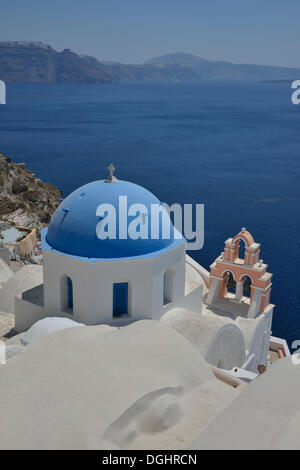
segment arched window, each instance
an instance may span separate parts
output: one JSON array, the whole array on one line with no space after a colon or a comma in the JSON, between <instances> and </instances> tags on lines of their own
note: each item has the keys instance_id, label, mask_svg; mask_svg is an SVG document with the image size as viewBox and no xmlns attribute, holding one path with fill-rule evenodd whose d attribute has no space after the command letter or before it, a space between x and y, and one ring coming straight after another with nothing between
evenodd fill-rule
<instances>
[{"instance_id":1,"label":"arched window","mask_svg":"<svg viewBox=\"0 0 300 470\"><path fill-rule=\"evenodd\" d=\"M236 282L233 275L230 271L226 271L223 273L222 290L221 298L231 297L233 296L231 295L236 293Z\"/></svg>"},{"instance_id":2,"label":"arched window","mask_svg":"<svg viewBox=\"0 0 300 470\"><path fill-rule=\"evenodd\" d=\"M245 254L246 244L244 240L242 239L240 239L239 242L239 256L238 254L239 259L244 260L245 260Z\"/></svg>"},{"instance_id":3,"label":"arched window","mask_svg":"<svg viewBox=\"0 0 300 470\"><path fill-rule=\"evenodd\" d=\"M169 268L165 271L164 275L163 284L163 305L167 305L173 301L173 299L174 279L175 275L173 268Z\"/></svg>"},{"instance_id":4,"label":"arched window","mask_svg":"<svg viewBox=\"0 0 300 470\"><path fill-rule=\"evenodd\" d=\"M246 275L242 278L243 284L243 297L247 297L249 298L251 297L251 293L252 281L250 277Z\"/></svg>"},{"instance_id":5,"label":"arched window","mask_svg":"<svg viewBox=\"0 0 300 470\"><path fill-rule=\"evenodd\" d=\"M61 282L61 300L62 310L72 314L73 312L73 283L70 277L68 276L63 276Z\"/></svg>"},{"instance_id":6,"label":"arched window","mask_svg":"<svg viewBox=\"0 0 300 470\"><path fill-rule=\"evenodd\" d=\"M227 285L226 283L227 288L227 292L235 294L236 288L236 281L235 281L233 276L231 272L227 272Z\"/></svg>"}]
</instances>

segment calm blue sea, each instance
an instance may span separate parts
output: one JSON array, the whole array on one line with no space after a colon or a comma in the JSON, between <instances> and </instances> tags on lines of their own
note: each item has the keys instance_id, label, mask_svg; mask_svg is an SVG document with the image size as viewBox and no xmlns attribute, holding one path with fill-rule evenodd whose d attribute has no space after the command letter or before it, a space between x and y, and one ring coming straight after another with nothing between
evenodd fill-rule
<instances>
[{"instance_id":1,"label":"calm blue sea","mask_svg":"<svg viewBox=\"0 0 300 470\"><path fill-rule=\"evenodd\" d=\"M146 187L166 203L205 203L205 246L200 252L192 252L193 257L207 268L223 250L225 240L245 226L262 245L261 257L269 264L269 271L273 272L272 302L276 304L272 334L287 338L289 342L300 337L300 217L299 213L300 193L300 106L291 105L291 84L190 82L125 82L111 85L11 84L7 86L7 106L0 106L0 150L18 162L23 162L42 179L53 183L63 190L65 196L80 185L106 176L108 163L113 162L117 169L117 177L135 182Z\"/></svg>"}]
</instances>

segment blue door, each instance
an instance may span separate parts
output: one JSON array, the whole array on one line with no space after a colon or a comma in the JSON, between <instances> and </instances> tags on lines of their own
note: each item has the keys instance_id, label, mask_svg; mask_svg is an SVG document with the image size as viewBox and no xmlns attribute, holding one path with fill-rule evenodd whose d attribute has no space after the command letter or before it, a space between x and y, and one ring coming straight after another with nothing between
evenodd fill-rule
<instances>
[{"instance_id":1,"label":"blue door","mask_svg":"<svg viewBox=\"0 0 300 470\"><path fill-rule=\"evenodd\" d=\"M72 281L70 277L67 277L67 291L68 303L67 305L69 309L73 309L73 285Z\"/></svg>"},{"instance_id":2,"label":"blue door","mask_svg":"<svg viewBox=\"0 0 300 470\"><path fill-rule=\"evenodd\" d=\"M125 283L114 283L113 288L113 316L117 316L126 315L128 314L128 283L124 282Z\"/></svg>"}]
</instances>

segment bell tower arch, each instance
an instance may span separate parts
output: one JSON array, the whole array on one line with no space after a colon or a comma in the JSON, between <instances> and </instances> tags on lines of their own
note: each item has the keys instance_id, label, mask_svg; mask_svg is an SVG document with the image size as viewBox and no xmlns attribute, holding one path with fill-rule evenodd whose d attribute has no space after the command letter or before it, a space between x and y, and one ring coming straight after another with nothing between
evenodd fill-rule
<instances>
[{"instance_id":1,"label":"bell tower arch","mask_svg":"<svg viewBox=\"0 0 300 470\"><path fill-rule=\"evenodd\" d=\"M267 266L260 258L260 244L256 243L252 235L243 227L239 233L232 238L226 239L224 250L211 266L210 277L209 292L207 298L207 304L212 305L222 302L222 308L233 308L232 304L236 303L243 304L249 318L254 318L265 311L270 304L270 298L272 274L267 272ZM241 242L245 247L244 252L242 257L240 257ZM232 277L235 282L233 292L233 288ZM232 273L230 278L227 273Z\"/></svg>"}]
</instances>

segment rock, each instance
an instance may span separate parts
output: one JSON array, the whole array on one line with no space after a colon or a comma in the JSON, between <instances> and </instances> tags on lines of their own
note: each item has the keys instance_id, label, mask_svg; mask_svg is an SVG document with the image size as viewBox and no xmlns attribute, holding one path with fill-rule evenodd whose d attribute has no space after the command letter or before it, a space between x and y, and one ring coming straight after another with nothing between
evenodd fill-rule
<instances>
[{"instance_id":1,"label":"rock","mask_svg":"<svg viewBox=\"0 0 300 470\"><path fill-rule=\"evenodd\" d=\"M28 191L28 187L23 181L19 180L13 180L12 185L12 191L14 194L18 194L22 192Z\"/></svg>"},{"instance_id":2,"label":"rock","mask_svg":"<svg viewBox=\"0 0 300 470\"><path fill-rule=\"evenodd\" d=\"M14 315L10 313L8 313L0 312L0 339L1 341L6 340L5 335L9 334L9 332L13 329L15 324Z\"/></svg>"},{"instance_id":3,"label":"rock","mask_svg":"<svg viewBox=\"0 0 300 470\"><path fill-rule=\"evenodd\" d=\"M9 222L21 227L29 227L32 225L32 221L28 213L20 208L15 211L11 213L3 215L2 219Z\"/></svg>"},{"instance_id":4,"label":"rock","mask_svg":"<svg viewBox=\"0 0 300 470\"><path fill-rule=\"evenodd\" d=\"M6 360L8 360L17 355L18 354L22 353L25 349L25 346L19 345L7 345L6 348Z\"/></svg>"},{"instance_id":5,"label":"rock","mask_svg":"<svg viewBox=\"0 0 300 470\"><path fill-rule=\"evenodd\" d=\"M22 164L13 163L9 158L0 153L0 217L13 222L17 225L26 226L31 226L38 229L42 228L46 224L48 224L53 213L58 206L61 193L54 185L44 182L38 178ZM21 222L26 220L26 225Z\"/></svg>"}]
</instances>

